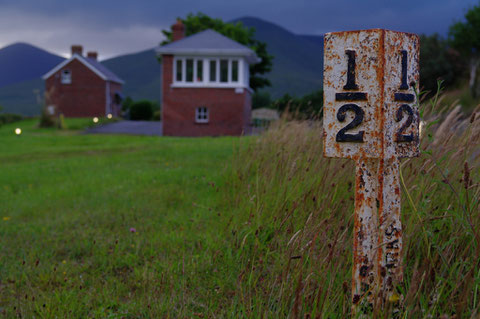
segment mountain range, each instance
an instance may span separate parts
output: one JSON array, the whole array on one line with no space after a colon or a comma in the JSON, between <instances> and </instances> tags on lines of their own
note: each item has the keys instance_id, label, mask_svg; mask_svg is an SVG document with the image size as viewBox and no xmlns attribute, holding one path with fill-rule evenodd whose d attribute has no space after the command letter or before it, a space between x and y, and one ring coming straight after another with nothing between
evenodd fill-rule
<instances>
[{"instance_id":1,"label":"mountain range","mask_svg":"<svg viewBox=\"0 0 480 319\"><path fill-rule=\"evenodd\" d=\"M242 22L245 26L255 28L255 39L266 43L268 53L274 57L272 71L265 76L271 81L272 86L265 89L273 98L277 98L287 93L294 96L301 96L321 88L323 75L323 36L309 35L297 35L275 24L253 17L245 17L233 21ZM41 97L43 96L44 86L41 76L61 62L64 58L25 43L17 43L0 49L0 105L4 112L17 113L30 116L39 114ZM123 89L125 96L129 96L136 100L141 99L160 100L160 66L155 55L154 48L136 53L123 55L102 61L102 63L126 82Z\"/></svg>"}]
</instances>

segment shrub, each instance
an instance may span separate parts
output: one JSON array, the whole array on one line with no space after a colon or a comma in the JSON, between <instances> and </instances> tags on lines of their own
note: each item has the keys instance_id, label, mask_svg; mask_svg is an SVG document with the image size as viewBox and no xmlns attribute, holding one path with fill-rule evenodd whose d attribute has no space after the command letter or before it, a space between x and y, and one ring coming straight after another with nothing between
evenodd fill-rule
<instances>
[{"instance_id":1,"label":"shrub","mask_svg":"<svg viewBox=\"0 0 480 319\"><path fill-rule=\"evenodd\" d=\"M161 119L161 111L159 108L157 111L156 109L153 116L153 120L156 121L160 121Z\"/></svg>"},{"instance_id":2,"label":"shrub","mask_svg":"<svg viewBox=\"0 0 480 319\"><path fill-rule=\"evenodd\" d=\"M125 98L122 103L122 111L128 111L134 102L132 98L128 96L128 97Z\"/></svg>"},{"instance_id":3,"label":"shrub","mask_svg":"<svg viewBox=\"0 0 480 319\"><path fill-rule=\"evenodd\" d=\"M17 122L22 120L23 118L23 116L18 114L10 113L2 113L4 114L0 114L0 124L7 124Z\"/></svg>"},{"instance_id":4,"label":"shrub","mask_svg":"<svg viewBox=\"0 0 480 319\"><path fill-rule=\"evenodd\" d=\"M47 92L44 93L44 99L40 118L39 127L44 128L54 127L57 126L57 119L55 115L56 108L52 100L51 101L51 96L53 96L54 90L53 88Z\"/></svg>"},{"instance_id":5,"label":"shrub","mask_svg":"<svg viewBox=\"0 0 480 319\"><path fill-rule=\"evenodd\" d=\"M57 124L54 116L48 114L45 108L43 108L42 111L40 118L39 127L44 128L53 127Z\"/></svg>"},{"instance_id":6,"label":"shrub","mask_svg":"<svg viewBox=\"0 0 480 319\"><path fill-rule=\"evenodd\" d=\"M423 90L429 91L429 98L435 94L437 87L437 81L442 79L444 87L450 88L458 82L465 74L466 67L465 58L459 54L459 52L448 46L447 41L437 34L429 36L421 35L420 40L421 44L420 51L420 84Z\"/></svg>"},{"instance_id":7,"label":"shrub","mask_svg":"<svg viewBox=\"0 0 480 319\"><path fill-rule=\"evenodd\" d=\"M297 119L317 119L323 117L323 90L318 90L299 98L293 97L288 94L286 94L272 103L271 107L283 113L283 112L287 111Z\"/></svg>"},{"instance_id":8,"label":"shrub","mask_svg":"<svg viewBox=\"0 0 480 319\"><path fill-rule=\"evenodd\" d=\"M272 100L269 92L265 91L261 91L259 92L255 92L252 97L252 109L254 109L266 107L270 106L272 104Z\"/></svg>"},{"instance_id":9,"label":"shrub","mask_svg":"<svg viewBox=\"0 0 480 319\"><path fill-rule=\"evenodd\" d=\"M150 101L146 100L139 100L141 101L134 102L130 107L130 119L133 120L152 120L153 116L154 109L154 105L155 104Z\"/></svg>"}]
</instances>

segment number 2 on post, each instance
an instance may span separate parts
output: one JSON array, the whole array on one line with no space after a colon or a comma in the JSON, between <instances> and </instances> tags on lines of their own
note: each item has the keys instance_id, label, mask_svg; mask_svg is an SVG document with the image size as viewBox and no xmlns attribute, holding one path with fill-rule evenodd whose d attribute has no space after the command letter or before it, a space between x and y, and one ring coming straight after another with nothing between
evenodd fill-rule
<instances>
[{"instance_id":1,"label":"number 2 on post","mask_svg":"<svg viewBox=\"0 0 480 319\"><path fill-rule=\"evenodd\" d=\"M345 132L358 126L363 122L364 112L357 104L349 103L350 104L345 104L340 107L337 113L337 121L344 122L346 118L346 113L349 111L354 112L355 115L352 121L339 131L336 135L336 142L363 142L364 131L360 131L355 134L349 134ZM347 79L346 84L343 88L346 90L359 90L355 80L356 58L356 52L353 50L346 50L345 53L348 57L347 72ZM353 101L357 100L361 101L366 100L366 93L362 92L354 92L352 93L337 93L336 101L343 100L348 100Z\"/></svg>"},{"instance_id":2,"label":"number 2 on post","mask_svg":"<svg viewBox=\"0 0 480 319\"><path fill-rule=\"evenodd\" d=\"M336 142L363 142L364 131L360 131L355 134L347 134L346 131L354 128L358 126L362 123L364 116L364 112L358 105L354 104L345 104L338 110L337 115L337 119L341 122L345 121L347 111L354 111L355 115L354 119L346 126L339 131L336 136Z\"/></svg>"}]
</instances>

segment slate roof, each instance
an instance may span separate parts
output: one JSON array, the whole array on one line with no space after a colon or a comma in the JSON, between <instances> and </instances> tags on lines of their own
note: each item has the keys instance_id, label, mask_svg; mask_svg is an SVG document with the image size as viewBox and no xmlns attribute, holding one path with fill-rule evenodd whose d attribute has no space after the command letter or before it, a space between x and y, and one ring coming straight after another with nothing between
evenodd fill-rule
<instances>
[{"instance_id":1,"label":"slate roof","mask_svg":"<svg viewBox=\"0 0 480 319\"><path fill-rule=\"evenodd\" d=\"M115 82L120 83L124 83L124 81L102 64L99 62L97 60L82 56L83 59L89 61L87 62L91 65L106 77L106 80Z\"/></svg>"},{"instance_id":2,"label":"slate roof","mask_svg":"<svg viewBox=\"0 0 480 319\"><path fill-rule=\"evenodd\" d=\"M86 57L76 54L75 54L69 59L65 60L47 73L42 77L44 80L48 78L73 60L76 59L83 63L86 66L98 75L105 81L110 81L122 84L125 82L111 71L99 62L97 60Z\"/></svg>"},{"instance_id":3,"label":"slate roof","mask_svg":"<svg viewBox=\"0 0 480 319\"><path fill-rule=\"evenodd\" d=\"M195 34L159 47L156 49L157 55L168 54L207 55L218 55L245 56L250 63L258 63L259 59L253 50L215 31L209 29Z\"/></svg>"}]
</instances>

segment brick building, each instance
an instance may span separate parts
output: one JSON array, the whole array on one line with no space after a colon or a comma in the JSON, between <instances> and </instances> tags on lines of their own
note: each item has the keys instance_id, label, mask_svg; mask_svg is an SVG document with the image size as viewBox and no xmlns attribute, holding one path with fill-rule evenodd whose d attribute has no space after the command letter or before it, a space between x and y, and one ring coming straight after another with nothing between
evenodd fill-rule
<instances>
[{"instance_id":1,"label":"brick building","mask_svg":"<svg viewBox=\"0 0 480 319\"><path fill-rule=\"evenodd\" d=\"M239 135L249 133L251 126L251 99L252 91L249 85L249 65L259 63L259 59L252 50L212 30L207 30L184 38L185 27L180 20L172 26L172 42L156 49L157 54L162 57L162 110L163 134L173 136L202 136Z\"/></svg>"},{"instance_id":2,"label":"brick building","mask_svg":"<svg viewBox=\"0 0 480 319\"><path fill-rule=\"evenodd\" d=\"M71 47L72 53L71 58L65 60L43 76L45 83L45 90L47 94L47 102L50 109L67 117L90 117L97 116L101 117L111 114L114 116L120 115L122 94L122 85L124 82L117 76L97 61L97 52L88 52L86 57L81 54L83 50L82 46L75 45Z\"/></svg>"}]
</instances>

